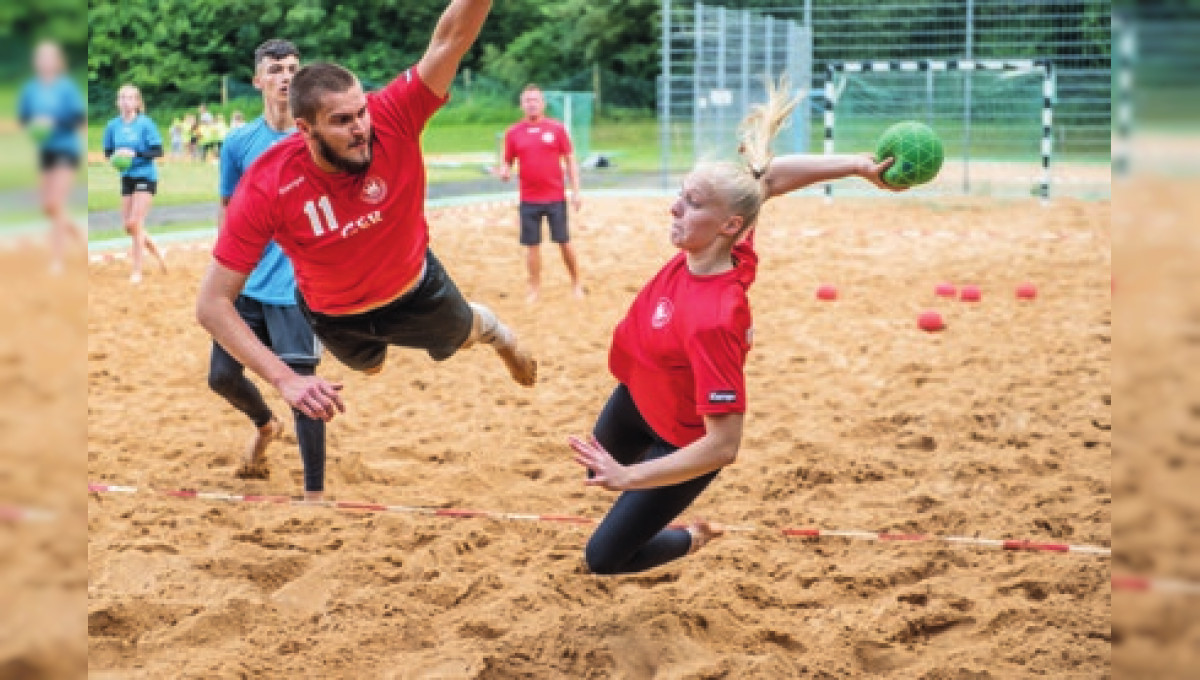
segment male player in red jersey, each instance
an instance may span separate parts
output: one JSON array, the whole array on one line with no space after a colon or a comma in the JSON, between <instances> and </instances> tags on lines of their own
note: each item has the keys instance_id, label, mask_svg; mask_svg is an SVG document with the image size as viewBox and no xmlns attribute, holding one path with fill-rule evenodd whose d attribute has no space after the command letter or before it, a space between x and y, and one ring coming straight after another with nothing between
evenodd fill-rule
<instances>
[{"instance_id":1,"label":"male player in red jersey","mask_svg":"<svg viewBox=\"0 0 1200 680\"><path fill-rule=\"evenodd\" d=\"M499 170L499 178L508 182L513 162L519 162L519 188L520 244L527 247L528 302L536 302L540 292L540 246L542 238L541 222L544 215L549 225L551 240L559 244L562 257L571 279L575 297L583 297L584 291L580 279L576 255L570 240L563 178L564 168L571 187L571 203L576 212L581 208L581 201L578 166L567 129L558 121L545 117L545 101L543 93L536 85L530 84L524 88L519 102L526 117L509 128L505 134L504 158Z\"/></svg>"},{"instance_id":2,"label":"male player in red jersey","mask_svg":"<svg viewBox=\"0 0 1200 680\"><path fill-rule=\"evenodd\" d=\"M318 336L333 355L350 368L372 374L382 369L388 345L420 348L439 361L476 342L493 345L516 382L531 387L536 380L536 363L488 307L466 301L429 247L428 227L423 210L426 182L419 136L427 121L445 101L460 60L477 37L491 6L490 0L453 0L442 14L422 59L377 93L366 95L354 74L335 64L316 63L299 70L290 83L289 99L299 134L276 143L248 169L232 198L197 300L197 319L232 356L274 386L289 404L309 416L328 421L345 408L336 385L315 375L298 375L263 344L236 312L234 301L272 239L293 262L298 286L297 301Z\"/></svg>"}]
</instances>

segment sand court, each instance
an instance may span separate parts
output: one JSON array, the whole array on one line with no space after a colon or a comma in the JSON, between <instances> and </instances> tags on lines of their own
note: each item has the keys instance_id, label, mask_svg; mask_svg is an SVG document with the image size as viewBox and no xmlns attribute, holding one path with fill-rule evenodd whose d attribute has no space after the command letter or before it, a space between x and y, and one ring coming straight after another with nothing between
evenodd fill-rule
<instances>
[{"instance_id":1,"label":"sand court","mask_svg":"<svg viewBox=\"0 0 1200 680\"><path fill-rule=\"evenodd\" d=\"M89 664L96 677L684 678L883 677L1096 677L1109 671L1110 559L1098 555L1000 551L942 544L789 538L776 530L796 526L1110 546L1111 542L1111 243L1108 202L869 199L799 197L767 204L756 240L762 263L752 294L755 344L747 364L749 412L741 451L687 514L760 530L731 533L693 556L637 576L595 578L582 568L588 527L569 523L377 513L137 494L92 494L89 498ZM667 237L669 199L589 197L572 226L588 297L577 301L555 252L544 252L542 301L527 306L514 207L439 211L431 218L432 246L467 297L488 304L531 345L539 360L539 386L517 387L488 349L476 347L437 365L421 352L392 349L380 376L355 375L327 355L318 373L343 382L348 411L330 424L327 494L334 499L430 508L602 517L614 495L584 486L565 437L588 432L614 385L605 365L612 330L641 286L674 254ZM152 273L131 289L123 260L91 263L87 290L88 480L108 484L299 497L301 462L291 433L270 450L271 479L245 482L232 476L251 427L206 386L210 340L194 320L194 301L207 252L175 247L167 275ZM978 303L936 295L942 282L979 287ZM918 313L937 309L946 327L933 334L917 328ZM1036 299L1017 299L1017 286L1036 284ZM837 299L818 299L820 285L836 285ZM263 389L277 415L286 413L282 399Z\"/></svg>"}]
</instances>

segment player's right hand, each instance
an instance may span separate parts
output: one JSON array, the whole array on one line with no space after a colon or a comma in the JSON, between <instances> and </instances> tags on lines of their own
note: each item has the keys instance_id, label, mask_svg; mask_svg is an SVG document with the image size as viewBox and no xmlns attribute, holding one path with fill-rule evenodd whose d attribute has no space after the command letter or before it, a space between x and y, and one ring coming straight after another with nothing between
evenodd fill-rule
<instances>
[{"instance_id":1,"label":"player's right hand","mask_svg":"<svg viewBox=\"0 0 1200 680\"><path fill-rule=\"evenodd\" d=\"M510 180L510 171L508 166L502 164L497 170L497 175L501 180L506 182Z\"/></svg>"},{"instance_id":2,"label":"player's right hand","mask_svg":"<svg viewBox=\"0 0 1200 680\"><path fill-rule=\"evenodd\" d=\"M339 383L331 383L317 376L304 376L295 374L279 384L278 391L288 403L308 417L328 422L338 414L346 411L339 393L343 386Z\"/></svg>"}]
</instances>

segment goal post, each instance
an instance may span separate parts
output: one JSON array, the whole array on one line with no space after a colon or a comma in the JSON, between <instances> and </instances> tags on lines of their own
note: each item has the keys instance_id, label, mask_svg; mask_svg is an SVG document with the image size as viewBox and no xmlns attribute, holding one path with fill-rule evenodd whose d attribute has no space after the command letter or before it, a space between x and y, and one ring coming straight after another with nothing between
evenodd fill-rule
<instances>
[{"instance_id":1,"label":"goal post","mask_svg":"<svg viewBox=\"0 0 1200 680\"><path fill-rule=\"evenodd\" d=\"M941 193L961 192L995 196L1032 194L1049 201L1054 137L1055 74L1051 61L1036 59L1002 60L959 60L830 62L824 86L824 151L872 151L879 135L892 123L914 119L930 125L943 141L946 160L941 173L928 188ZM825 183L825 196L832 199L834 183Z\"/></svg>"}]
</instances>

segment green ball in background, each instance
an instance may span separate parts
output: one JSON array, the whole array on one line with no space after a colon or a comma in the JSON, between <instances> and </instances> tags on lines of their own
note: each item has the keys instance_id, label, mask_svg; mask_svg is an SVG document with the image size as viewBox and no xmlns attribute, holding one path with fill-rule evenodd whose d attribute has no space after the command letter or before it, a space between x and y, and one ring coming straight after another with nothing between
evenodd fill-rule
<instances>
[{"instance_id":1,"label":"green ball in background","mask_svg":"<svg viewBox=\"0 0 1200 680\"><path fill-rule=\"evenodd\" d=\"M883 180L894 187L909 187L927 183L936 177L944 161L944 150L941 140L929 126L917 121L904 121L891 126L881 136L876 144L875 159L881 161L890 157L897 158L892 166L883 173Z\"/></svg>"},{"instance_id":2,"label":"green ball in background","mask_svg":"<svg viewBox=\"0 0 1200 680\"><path fill-rule=\"evenodd\" d=\"M36 118L30 122L28 129L35 142L39 145L45 143L54 131L53 121L46 118Z\"/></svg>"},{"instance_id":3,"label":"green ball in background","mask_svg":"<svg viewBox=\"0 0 1200 680\"><path fill-rule=\"evenodd\" d=\"M124 173L131 167L133 161L132 157L122 154L115 154L111 157L110 161L113 167L119 172Z\"/></svg>"}]
</instances>

